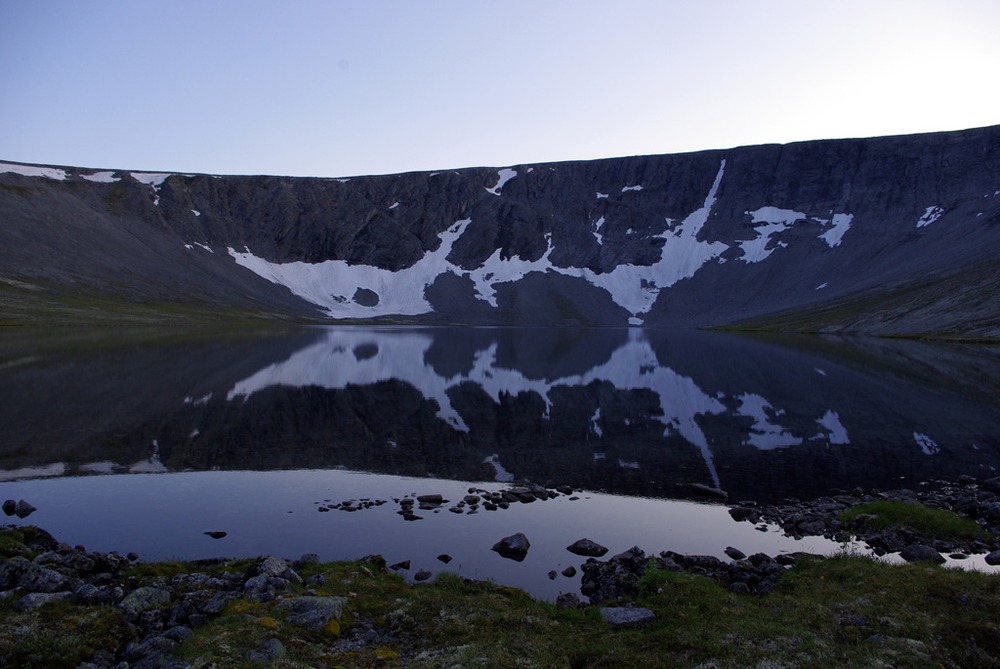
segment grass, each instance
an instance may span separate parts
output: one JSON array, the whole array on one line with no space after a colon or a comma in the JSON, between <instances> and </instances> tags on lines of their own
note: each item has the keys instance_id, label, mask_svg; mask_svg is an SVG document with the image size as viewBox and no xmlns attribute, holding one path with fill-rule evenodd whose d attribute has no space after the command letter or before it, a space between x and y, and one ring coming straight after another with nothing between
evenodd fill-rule
<instances>
[{"instance_id":1,"label":"grass","mask_svg":"<svg viewBox=\"0 0 1000 669\"><path fill-rule=\"evenodd\" d=\"M994 262L976 264L954 271L931 274L918 280L866 289L815 304L751 318L713 329L750 332L797 332L801 333L846 332L875 333L888 338L922 339L972 344L995 344L999 340L995 335L995 310L993 297L1000 286ZM923 323L927 319L941 323L937 329L927 329Z\"/></svg>"},{"instance_id":2,"label":"grass","mask_svg":"<svg viewBox=\"0 0 1000 669\"><path fill-rule=\"evenodd\" d=\"M895 500L875 500L851 508L843 512L838 519L848 527L862 521L875 529L905 528L927 538L961 542L986 539L984 530L974 521L944 509L927 507L920 504Z\"/></svg>"},{"instance_id":3,"label":"grass","mask_svg":"<svg viewBox=\"0 0 1000 669\"><path fill-rule=\"evenodd\" d=\"M248 302L244 305L214 303L206 300L155 299L130 296L124 290L125 286L106 287L63 284L41 279L7 276L0 276L0 327L50 326L98 326L209 325L272 326L284 324L318 324L331 322L318 315L314 317L298 316L256 307Z\"/></svg>"}]
</instances>

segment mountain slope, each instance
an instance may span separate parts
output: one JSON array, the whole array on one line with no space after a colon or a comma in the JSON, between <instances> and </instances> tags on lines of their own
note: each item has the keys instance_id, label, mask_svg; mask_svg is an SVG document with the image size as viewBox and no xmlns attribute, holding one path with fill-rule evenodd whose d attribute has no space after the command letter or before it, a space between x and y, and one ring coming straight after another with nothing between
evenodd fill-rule
<instances>
[{"instance_id":1,"label":"mountain slope","mask_svg":"<svg viewBox=\"0 0 1000 669\"><path fill-rule=\"evenodd\" d=\"M1000 336L994 288L1000 257L1000 130L1000 126L966 131L868 139L819 141L682 154L338 179L186 175L0 164L0 319L5 322L100 319L101 314L135 321L134 311L170 304L167 318L261 315L300 319L375 319L412 322L539 325L763 326L902 334ZM58 306L76 300L89 306L66 315ZM969 288L977 298L955 300ZM894 315L882 316L884 297ZM929 289L927 279L946 277Z\"/></svg>"}]
</instances>

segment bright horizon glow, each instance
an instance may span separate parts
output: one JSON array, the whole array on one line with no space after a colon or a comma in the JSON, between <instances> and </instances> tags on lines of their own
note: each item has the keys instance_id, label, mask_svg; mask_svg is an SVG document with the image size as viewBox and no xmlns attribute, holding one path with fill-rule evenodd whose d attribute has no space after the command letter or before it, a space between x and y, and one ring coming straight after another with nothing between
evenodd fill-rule
<instances>
[{"instance_id":1,"label":"bright horizon glow","mask_svg":"<svg viewBox=\"0 0 1000 669\"><path fill-rule=\"evenodd\" d=\"M483 2L386 0L366 2L224 0L156 3L121 0L7 0L0 9L0 160L91 168L163 172L341 177L696 151L758 144L954 130L1000 124L1000 89L993 84L1000 69L1000 4L992 0L846 0L836 3L805 3L794 0L666 2L659 0L575 0Z\"/></svg>"}]
</instances>

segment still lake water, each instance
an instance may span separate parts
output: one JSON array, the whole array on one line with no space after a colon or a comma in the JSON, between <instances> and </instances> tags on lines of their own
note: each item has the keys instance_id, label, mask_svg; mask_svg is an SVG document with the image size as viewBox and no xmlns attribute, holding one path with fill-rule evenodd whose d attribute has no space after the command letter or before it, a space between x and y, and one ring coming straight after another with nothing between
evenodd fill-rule
<instances>
[{"instance_id":1,"label":"still lake water","mask_svg":"<svg viewBox=\"0 0 1000 669\"><path fill-rule=\"evenodd\" d=\"M798 541L730 520L725 506L696 500L687 486L694 483L724 488L732 499L765 502L819 497L839 490L914 487L928 480L995 476L1000 462L1000 354L996 349L865 339L750 337L708 332L625 329L351 328L343 326L265 334L77 331L55 337L13 332L0 337L0 499L26 499L39 509L27 519L6 522L39 524L62 540L97 550L137 551L144 560L317 553L324 559L349 559L380 552L390 563L410 559L413 569L444 570L516 585L544 598L579 589L579 577L550 580L546 573L583 562L564 547L586 536L620 553L630 547L722 556L727 545L747 552L836 551L838 546L819 537ZM436 492L455 502L474 488L499 491L512 479L575 487L576 495L471 514L423 511L419 522L405 522L394 499ZM523 531L533 544L526 560L514 563L489 550L497 539ZM332 503L367 498L388 503L355 512L317 510ZM203 534L213 529L228 532L218 541ZM443 552L455 558L447 566L436 558Z\"/></svg>"}]
</instances>

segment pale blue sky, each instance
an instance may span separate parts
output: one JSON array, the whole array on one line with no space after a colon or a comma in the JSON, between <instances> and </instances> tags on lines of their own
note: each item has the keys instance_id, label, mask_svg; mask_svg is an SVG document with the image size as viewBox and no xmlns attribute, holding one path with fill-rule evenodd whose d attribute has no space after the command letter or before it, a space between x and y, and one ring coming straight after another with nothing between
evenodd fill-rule
<instances>
[{"instance_id":1,"label":"pale blue sky","mask_svg":"<svg viewBox=\"0 0 1000 669\"><path fill-rule=\"evenodd\" d=\"M995 0L693 0L685 3L662 0L424 0L0 0L0 159L77 166L209 173L341 176L675 152L797 140L949 130L1000 123L1000 3Z\"/></svg>"}]
</instances>

